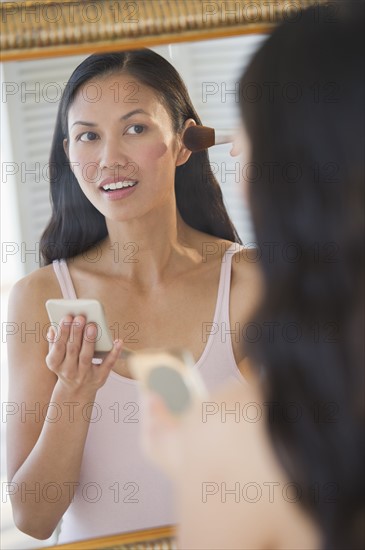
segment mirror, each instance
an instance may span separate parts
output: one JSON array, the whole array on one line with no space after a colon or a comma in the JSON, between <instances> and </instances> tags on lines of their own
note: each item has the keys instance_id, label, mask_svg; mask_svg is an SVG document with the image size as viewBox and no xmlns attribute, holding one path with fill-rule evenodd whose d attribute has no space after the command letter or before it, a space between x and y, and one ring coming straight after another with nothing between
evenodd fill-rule
<instances>
[{"instance_id":1,"label":"mirror","mask_svg":"<svg viewBox=\"0 0 365 550\"><path fill-rule=\"evenodd\" d=\"M2 29L2 95L2 139L3 276L2 290L3 318L6 319L6 297L15 281L38 267L39 239L50 213L48 193L49 179L48 155L58 103L66 81L75 67L90 53L149 46L174 64L186 83L193 102L204 124L219 129L235 127L238 88L237 79L252 55L276 23L282 19L300 16L300 9L316 2L296 1L255 2L178 0L148 0L144 1L54 2L6 2L1 5ZM210 154L212 169L221 185L227 208L245 245L253 240L249 217L238 187L245 166L229 156L230 146L212 147ZM37 548L55 543L55 537L43 542L23 535L13 526L9 498L6 493L2 500L3 544L9 550L17 548ZM6 402L7 389L6 358L4 353L2 401ZM1 476L6 481L5 463L3 459ZM7 423L2 422L2 433ZM6 342L6 333L2 345Z\"/></svg>"}]
</instances>

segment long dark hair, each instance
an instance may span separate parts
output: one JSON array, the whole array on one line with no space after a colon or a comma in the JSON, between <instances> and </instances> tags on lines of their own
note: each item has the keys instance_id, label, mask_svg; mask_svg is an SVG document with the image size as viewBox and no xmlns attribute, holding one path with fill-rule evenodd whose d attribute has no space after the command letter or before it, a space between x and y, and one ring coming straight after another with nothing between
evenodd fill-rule
<instances>
[{"instance_id":1,"label":"long dark hair","mask_svg":"<svg viewBox=\"0 0 365 550\"><path fill-rule=\"evenodd\" d=\"M193 106L186 88L176 69L160 55L148 49L91 55L76 68L66 86L59 107L50 157L50 181L52 217L41 238L40 249L43 263L50 264L54 259L71 257L83 252L108 236L105 217L91 204L82 191L71 169L63 147L63 140L68 137L67 117L69 109L80 87L86 82L101 76L124 72L153 89L171 116L175 133L181 132L185 121L191 117L200 125L200 119ZM207 150L192 155L185 164L176 168L175 179L175 191L177 208L184 221L190 226L205 233L235 242L241 242L224 206L221 189L211 170Z\"/></svg>"},{"instance_id":2,"label":"long dark hair","mask_svg":"<svg viewBox=\"0 0 365 550\"><path fill-rule=\"evenodd\" d=\"M295 21L288 21L277 28L255 55L240 82L241 111L252 148L249 198L265 282L265 295L254 319L261 331L261 339L255 343L245 342L246 351L262 369L264 393L268 405L267 425L273 445L290 479L296 484L297 496L316 522L323 536L322 548L327 550L363 548L364 488L364 288L364 67L363 62L364 2L332 3L328 6L315 6L301 12Z\"/></svg>"}]
</instances>

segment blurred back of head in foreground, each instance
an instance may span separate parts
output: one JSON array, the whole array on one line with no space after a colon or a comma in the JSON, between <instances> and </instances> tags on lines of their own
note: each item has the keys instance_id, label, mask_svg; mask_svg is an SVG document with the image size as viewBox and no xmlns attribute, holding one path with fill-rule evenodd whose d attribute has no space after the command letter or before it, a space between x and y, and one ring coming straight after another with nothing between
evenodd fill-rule
<instances>
[{"instance_id":1,"label":"blurred back of head in foreground","mask_svg":"<svg viewBox=\"0 0 365 550\"><path fill-rule=\"evenodd\" d=\"M256 365L263 365L265 399L273 403L292 403L299 412L293 423L274 412L268 418L269 433L275 449L290 478L306 489L301 500L321 529L324 538L323 549L360 548L362 534L364 483L364 343L364 240L364 11L364 2L333 2L326 6L317 6L303 11L295 21L288 21L275 30L253 58L240 83L243 122L251 144L251 171L248 187L249 200L265 279L265 296L254 320L263 328L261 338L254 344L246 343L246 350Z\"/></svg>"}]
</instances>

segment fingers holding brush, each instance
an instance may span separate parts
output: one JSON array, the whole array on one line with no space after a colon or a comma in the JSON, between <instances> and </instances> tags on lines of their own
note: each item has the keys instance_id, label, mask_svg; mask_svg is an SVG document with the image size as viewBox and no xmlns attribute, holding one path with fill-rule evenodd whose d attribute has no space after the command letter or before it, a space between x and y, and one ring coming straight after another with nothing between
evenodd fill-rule
<instances>
[{"instance_id":1,"label":"fingers holding brush","mask_svg":"<svg viewBox=\"0 0 365 550\"><path fill-rule=\"evenodd\" d=\"M243 153L244 146L240 131L236 133L233 137L232 144L232 148L230 151L230 155L233 157L237 156Z\"/></svg>"}]
</instances>

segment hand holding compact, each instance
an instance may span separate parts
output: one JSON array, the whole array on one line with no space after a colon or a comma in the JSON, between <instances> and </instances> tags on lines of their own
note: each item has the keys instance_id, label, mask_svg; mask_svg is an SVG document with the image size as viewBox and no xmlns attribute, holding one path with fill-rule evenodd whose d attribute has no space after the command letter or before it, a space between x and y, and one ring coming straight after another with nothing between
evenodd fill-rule
<instances>
[{"instance_id":1,"label":"hand holding compact","mask_svg":"<svg viewBox=\"0 0 365 550\"><path fill-rule=\"evenodd\" d=\"M99 364L94 364L92 360L94 356L97 328L94 323L86 323L84 316L65 316L61 321L56 332L54 327L50 327L47 337L49 344L49 350L46 360L47 367L58 376L59 382L70 390L76 392L96 392L105 382L110 371L116 362L120 353L122 345L121 341L116 340L111 351L105 355L104 360Z\"/></svg>"}]
</instances>

